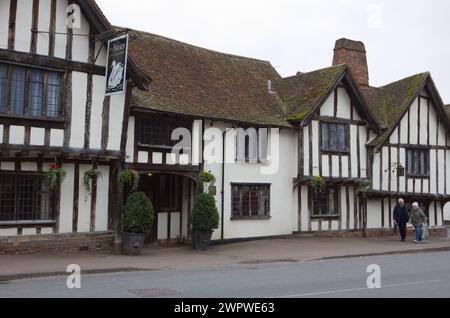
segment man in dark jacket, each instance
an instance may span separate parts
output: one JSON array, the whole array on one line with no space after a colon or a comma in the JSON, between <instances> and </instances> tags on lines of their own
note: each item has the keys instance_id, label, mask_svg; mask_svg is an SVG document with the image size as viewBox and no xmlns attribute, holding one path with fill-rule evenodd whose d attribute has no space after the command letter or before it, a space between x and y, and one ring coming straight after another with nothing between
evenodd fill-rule
<instances>
[{"instance_id":1,"label":"man in dark jacket","mask_svg":"<svg viewBox=\"0 0 450 318\"><path fill-rule=\"evenodd\" d=\"M406 238L407 230L407 224L409 220L409 212L404 200L405 199L399 199L398 201L398 205L395 207L394 212L394 220L398 226L400 233L402 242L405 242Z\"/></svg>"}]
</instances>

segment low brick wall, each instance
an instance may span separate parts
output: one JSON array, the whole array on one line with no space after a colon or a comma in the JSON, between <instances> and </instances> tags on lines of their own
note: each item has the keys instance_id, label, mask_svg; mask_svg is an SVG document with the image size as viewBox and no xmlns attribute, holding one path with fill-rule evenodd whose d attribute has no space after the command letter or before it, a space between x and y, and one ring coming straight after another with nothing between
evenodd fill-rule
<instances>
[{"instance_id":1,"label":"low brick wall","mask_svg":"<svg viewBox=\"0 0 450 318\"><path fill-rule=\"evenodd\" d=\"M57 234L49 235L27 236L5 237L0 237L0 255L20 254L43 253L65 253L88 252L113 252L113 246L114 238L112 233L88 233L84 234L78 233L76 234Z\"/></svg>"},{"instance_id":2,"label":"low brick wall","mask_svg":"<svg viewBox=\"0 0 450 318\"><path fill-rule=\"evenodd\" d=\"M362 230L358 230L356 231L350 231L340 232L336 231L328 232L302 233L297 234L296 236L303 237L337 237L341 238L350 237L364 237L364 234ZM396 235L400 236L399 232L395 233L393 229L371 229L367 231L367 237L391 237ZM448 236L447 228L443 227L435 227L429 229L430 238L447 238ZM407 233L408 237L415 237L415 230L409 227Z\"/></svg>"}]
</instances>

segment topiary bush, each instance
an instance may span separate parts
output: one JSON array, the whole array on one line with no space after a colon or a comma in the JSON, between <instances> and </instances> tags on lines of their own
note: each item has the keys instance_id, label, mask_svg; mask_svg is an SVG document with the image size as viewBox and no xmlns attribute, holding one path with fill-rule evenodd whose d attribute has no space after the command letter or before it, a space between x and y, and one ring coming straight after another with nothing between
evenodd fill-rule
<instances>
[{"instance_id":1,"label":"topiary bush","mask_svg":"<svg viewBox=\"0 0 450 318\"><path fill-rule=\"evenodd\" d=\"M154 210L151 202L146 195L142 192L135 192L130 195L125 206L123 210L123 231L127 233L146 234L150 233L153 224L154 218Z\"/></svg>"},{"instance_id":2,"label":"topiary bush","mask_svg":"<svg viewBox=\"0 0 450 318\"><path fill-rule=\"evenodd\" d=\"M194 231L210 231L218 228L219 224L219 214L214 197L208 194L204 193L200 194L195 203L192 212L192 225Z\"/></svg>"}]
</instances>

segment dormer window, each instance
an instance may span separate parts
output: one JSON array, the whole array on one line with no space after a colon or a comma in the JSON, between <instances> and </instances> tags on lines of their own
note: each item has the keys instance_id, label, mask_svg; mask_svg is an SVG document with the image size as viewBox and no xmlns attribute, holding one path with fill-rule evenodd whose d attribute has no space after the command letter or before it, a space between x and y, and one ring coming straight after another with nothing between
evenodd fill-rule
<instances>
[{"instance_id":1,"label":"dormer window","mask_svg":"<svg viewBox=\"0 0 450 318\"><path fill-rule=\"evenodd\" d=\"M348 153L350 149L349 135L349 126L346 124L335 123L331 123L321 122L321 150L325 152L331 152Z\"/></svg>"},{"instance_id":2,"label":"dormer window","mask_svg":"<svg viewBox=\"0 0 450 318\"><path fill-rule=\"evenodd\" d=\"M61 73L50 71L12 65L0 64L0 114L21 117L44 118L54 119L62 117L62 77Z\"/></svg>"}]
</instances>

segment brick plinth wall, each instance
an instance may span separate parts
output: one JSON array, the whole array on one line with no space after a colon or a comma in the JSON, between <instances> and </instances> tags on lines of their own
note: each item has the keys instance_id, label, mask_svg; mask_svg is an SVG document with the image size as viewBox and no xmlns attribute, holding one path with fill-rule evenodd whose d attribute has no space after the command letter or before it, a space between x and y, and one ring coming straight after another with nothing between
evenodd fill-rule
<instances>
[{"instance_id":1,"label":"brick plinth wall","mask_svg":"<svg viewBox=\"0 0 450 318\"><path fill-rule=\"evenodd\" d=\"M0 255L20 254L43 253L65 253L88 252L112 252L113 246L113 233L90 233L80 234L67 234L47 235L15 237L0 238Z\"/></svg>"},{"instance_id":2,"label":"brick plinth wall","mask_svg":"<svg viewBox=\"0 0 450 318\"><path fill-rule=\"evenodd\" d=\"M301 233L300 233L295 236L304 237L337 237L341 238L352 237L364 237L363 230L358 230L356 231L351 231L341 232L337 231L327 232ZM393 229L376 229L372 230L367 230L367 237L377 238L386 237L398 236L400 238L399 231L396 235ZM447 228L430 228L429 231L431 239L436 238L447 238ZM415 237L415 230L409 228L407 233L408 237Z\"/></svg>"}]
</instances>

